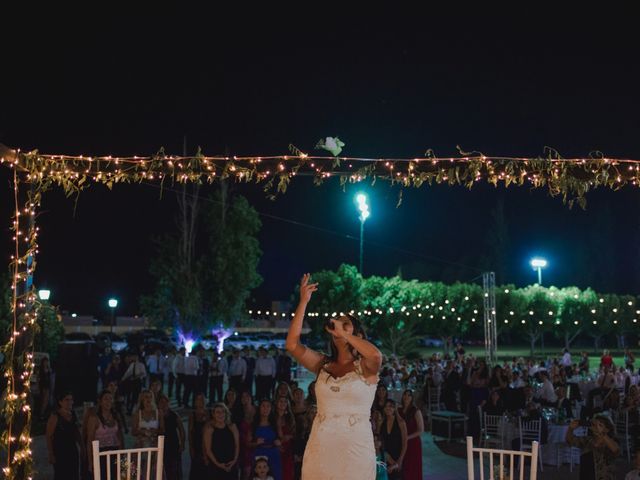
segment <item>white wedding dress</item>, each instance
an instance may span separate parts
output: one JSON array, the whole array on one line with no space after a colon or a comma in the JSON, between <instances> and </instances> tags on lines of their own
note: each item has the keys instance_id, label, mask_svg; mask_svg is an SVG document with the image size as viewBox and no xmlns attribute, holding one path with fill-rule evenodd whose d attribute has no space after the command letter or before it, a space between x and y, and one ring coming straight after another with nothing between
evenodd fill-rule
<instances>
[{"instance_id":1,"label":"white wedding dress","mask_svg":"<svg viewBox=\"0 0 640 480\"><path fill-rule=\"evenodd\" d=\"M336 379L329 374L325 369L321 369L316 382L315 389L318 409L304 454L302 470L302 480L376 480L376 457L370 420L371 409L377 387L376 383L369 383L364 379L359 361L355 361L356 370Z\"/></svg>"}]
</instances>

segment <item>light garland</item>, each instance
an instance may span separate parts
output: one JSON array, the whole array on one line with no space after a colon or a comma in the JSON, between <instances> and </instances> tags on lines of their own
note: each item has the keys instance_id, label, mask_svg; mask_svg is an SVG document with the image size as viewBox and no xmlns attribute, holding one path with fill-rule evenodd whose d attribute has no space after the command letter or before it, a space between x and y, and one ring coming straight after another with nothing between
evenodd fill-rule
<instances>
[{"instance_id":1,"label":"light garland","mask_svg":"<svg viewBox=\"0 0 640 480\"><path fill-rule=\"evenodd\" d=\"M33 332L36 327L37 299L31 283L36 263L38 229L33 221L43 193L53 187L61 187L67 196L76 195L93 183L103 184L110 189L117 183L166 182L213 182L219 178L261 184L269 198L285 191L294 176L312 176L316 185L337 176L342 184L384 180L401 187L398 204L402 201L402 188L444 183L448 185L460 185L470 188L480 181L507 187L512 184L547 188L552 196L560 195L571 207L575 202L584 207L586 193L601 185L616 190L627 185L640 186L640 161L628 159L610 159L598 152L587 158L563 159L555 150L547 149L544 157L533 158L486 156L478 152L466 153L461 151L458 157L436 157L430 150L421 158L364 158L341 156L312 156L289 144L290 155L260 156L205 156L199 151L194 157L168 155L162 150L151 156L97 156L40 154L37 150L26 152L0 145L0 164L13 169L15 210L12 226L16 251L12 257L12 298L13 332L3 350L7 359L4 370L8 385L4 395L2 409L8 428L0 437L2 448L7 454L7 465L2 472L8 480L31 477L29 384L33 365ZM404 307L399 311L365 310L366 316L386 314L423 317L423 310L437 306L433 302L429 305ZM438 314L455 316L459 322L458 310L446 303L437 307ZM20 208L19 187L20 182L31 186L25 204Z\"/></svg>"},{"instance_id":2,"label":"light garland","mask_svg":"<svg viewBox=\"0 0 640 480\"><path fill-rule=\"evenodd\" d=\"M562 158L555 150L547 149L545 157L521 157L489 156L476 152L462 152L458 157L437 157L430 150L424 157L408 158L370 158L339 156L311 156L292 145L288 146L293 155L237 156L205 156L200 151L194 156L181 156L167 155L162 149L154 156L98 156L41 154L35 151L25 153L0 145L0 162L25 173L26 180L38 185L38 191L54 185L62 187L68 195L82 191L90 182L101 183L111 189L115 183L132 183L145 181L200 182L211 183L217 179L231 178L241 182L263 183L265 191L271 195L285 192L291 179L298 175L314 176L316 185L331 177L339 177L341 183L384 180L403 187L419 187L425 184L440 183L470 187L483 180L494 185L529 185L533 187L547 187L552 196L559 195L571 206L576 201L584 207L586 193L602 185L616 190L626 185L640 186L640 160L607 158L599 151L586 158Z\"/></svg>"}]
</instances>

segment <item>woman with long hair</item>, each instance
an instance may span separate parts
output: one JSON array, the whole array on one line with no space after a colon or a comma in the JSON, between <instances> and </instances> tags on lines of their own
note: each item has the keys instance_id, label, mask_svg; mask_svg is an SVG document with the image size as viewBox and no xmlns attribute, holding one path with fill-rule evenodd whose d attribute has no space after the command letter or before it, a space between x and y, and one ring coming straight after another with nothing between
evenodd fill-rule
<instances>
[{"instance_id":1,"label":"woman with long hair","mask_svg":"<svg viewBox=\"0 0 640 480\"><path fill-rule=\"evenodd\" d=\"M372 406L372 410L377 410L381 413L383 413L387 398L388 398L388 389L383 383L379 383L376 390L374 401Z\"/></svg>"},{"instance_id":2,"label":"woman with long hair","mask_svg":"<svg viewBox=\"0 0 640 480\"><path fill-rule=\"evenodd\" d=\"M57 403L55 411L51 413L46 426L46 435L49 463L53 465L54 471L54 480L79 480L80 474L80 452L83 448L76 416L73 410L73 395L69 392L63 392L57 399Z\"/></svg>"},{"instance_id":3,"label":"woman with long hair","mask_svg":"<svg viewBox=\"0 0 640 480\"><path fill-rule=\"evenodd\" d=\"M278 430L271 400L264 399L260 402L257 414L255 416L252 431L248 441L248 446L253 449L253 453L254 457L263 456L267 457L271 470L273 476L275 480L282 480L282 470L280 453L279 449L281 445L280 439L278 437Z\"/></svg>"},{"instance_id":4,"label":"woman with long hair","mask_svg":"<svg viewBox=\"0 0 640 480\"><path fill-rule=\"evenodd\" d=\"M200 392L194 397L194 410L189 417L189 449L191 461L191 468L189 478L191 480L199 480L205 478L207 470L203 445L203 435L205 426L212 418L211 412L206 409L206 399L204 393Z\"/></svg>"},{"instance_id":5,"label":"woman with long hair","mask_svg":"<svg viewBox=\"0 0 640 480\"><path fill-rule=\"evenodd\" d=\"M158 408L164 423L164 434L165 438L164 447L164 470L165 480L182 480L182 454L184 450L186 437L185 432L181 418L177 413L170 409L170 403L169 398L162 394L158 395ZM192 458L191 468L194 472L194 462ZM203 463L201 454L201 463Z\"/></svg>"},{"instance_id":6,"label":"woman with long hair","mask_svg":"<svg viewBox=\"0 0 640 480\"><path fill-rule=\"evenodd\" d=\"M397 410L395 401L390 399L385 403L383 424L381 430L381 437L384 448L389 480L401 480L403 477L403 464L407 451L407 431L405 422L400 416Z\"/></svg>"},{"instance_id":7,"label":"woman with long hair","mask_svg":"<svg viewBox=\"0 0 640 480\"><path fill-rule=\"evenodd\" d=\"M248 443L253 426L253 422L256 414L256 408L253 402L253 398L251 394L248 390L244 390L241 394L240 401L243 411L243 418L238 428L240 441L240 448L239 467L241 470L241 478L245 480L249 478L251 474L251 469L253 461L252 449L249 447Z\"/></svg>"},{"instance_id":8,"label":"woman with long hair","mask_svg":"<svg viewBox=\"0 0 640 480\"><path fill-rule=\"evenodd\" d=\"M288 398L284 396L279 396L276 401L276 423L281 444L280 448L282 469L282 480L294 480L294 460L293 443L296 431L296 425L294 416Z\"/></svg>"},{"instance_id":9,"label":"woman with long hair","mask_svg":"<svg viewBox=\"0 0 640 480\"><path fill-rule=\"evenodd\" d=\"M157 436L164 431L164 423L163 418L159 413L152 392L148 390L143 390L139 396L137 408L132 417L132 433L135 439L135 448L142 448L157 447Z\"/></svg>"},{"instance_id":10,"label":"woman with long hair","mask_svg":"<svg viewBox=\"0 0 640 480\"><path fill-rule=\"evenodd\" d=\"M318 404L318 411L304 455L302 470L302 479L307 480L334 478L356 478L364 480L374 480L376 475L375 447L369 420L371 407L379 379L378 375L382 359L380 351L368 341L358 318L352 315L344 315L329 319L324 328L329 335L329 353L324 355L313 350L300 343L300 335L307 305L313 293L318 287L318 283L310 283L310 274L304 274L300 286L300 301L290 325L285 348L300 364L317 375L315 388Z\"/></svg>"},{"instance_id":11,"label":"woman with long hair","mask_svg":"<svg viewBox=\"0 0 640 480\"><path fill-rule=\"evenodd\" d=\"M46 412L50 405L51 385L51 369L49 364L49 360L47 357L43 357L38 368L38 382L40 399L39 412L40 420L44 420Z\"/></svg>"},{"instance_id":12,"label":"woman with long hair","mask_svg":"<svg viewBox=\"0 0 640 480\"><path fill-rule=\"evenodd\" d=\"M224 399L224 403L230 412L231 416L231 420L237 427L242 420L243 416L242 406L238 397L237 391L231 386L225 393Z\"/></svg>"},{"instance_id":13,"label":"woman with long hair","mask_svg":"<svg viewBox=\"0 0 640 480\"><path fill-rule=\"evenodd\" d=\"M317 401L315 389L316 384L316 380L312 380L309 384L307 388L307 396L305 400L307 406L313 405L317 405Z\"/></svg>"},{"instance_id":14,"label":"woman with long hair","mask_svg":"<svg viewBox=\"0 0 640 480\"><path fill-rule=\"evenodd\" d=\"M203 435L204 450L208 463L208 472L209 478L219 480L236 480L238 476L237 466L239 455L239 435L237 427L231 420L231 414L225 404L221 403L216 403L213 407L213 419L206 424Z\"/></svg>"},{"instance_id":15,"label":"woman with long hair","mask_svg":"<svg viewBox=\"0 0 640 480\"><path fill-rule=\"evenodd\" d=\"M421 436L424 431L424 423L421 411L416 407L414 394L412 390L405 390L402 396L401 405L399 412L400 417L405 421L407 432L407 449L403 469L403 480L422 480L423 476L422 468L422 440Z\"/></svg>"},{"instance_id":16,"label":"woman with long hair","mask_svg":"<svg viewBox=\"0 0 640 480\"><path fill-rule=\"evenodd\" d=\"M93 455L92 442L98 439L100 452L120 449L124 447L124 440L123 429L113 408L114 401L112 393L106 389L99 395L96 409L94 414L89 417L87 427L87 436L86 447L89 471L93 472ZM101 474L100 478L106 478L106 474L107 469L105 457L102 457L100 464ZM116 467L116 459L113 455L110 466L111 477L115 479Z\"/></svg>"}]
</instances>

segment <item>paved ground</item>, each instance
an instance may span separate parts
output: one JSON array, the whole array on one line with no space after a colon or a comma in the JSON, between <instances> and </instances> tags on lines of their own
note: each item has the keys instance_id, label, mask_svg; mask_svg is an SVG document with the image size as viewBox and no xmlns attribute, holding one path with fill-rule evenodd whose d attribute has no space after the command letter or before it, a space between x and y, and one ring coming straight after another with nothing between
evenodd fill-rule
<instances>
[{"instance_id":1,"label":"paved ground","mask_svg":"<svg viewBox=\"0 0 640 480\"><path fill-rule=\"evenodd\" d=\"M466 459L446 454L435 444L430 433L424 433L423 438L423 458L424 478L428 480L467 480L467 464ZM35 480L53 480L53 469L47 464L46 443L43 435L34 438L33 446L35 466L36 470ZM571 473L567 464L559 468L547 464L539 475L539 480L578 480L579 476L577 465ZM617 463L617 474L615 478L623 479L625 474L632 468L626 463L626 459L619 459ZM183 459L185 478L188 478L189 458L186 452ZM463 450L463 446L459 446L457 450Z\"/></svg>"},{"instance_id":2,"label":"paved ground","mask_svg":"<svg viewBox=\"0 0 640 480\"><path fill-rule=\"evenodd\" d=\"M428 480L467 480L467 463L464 457L464 447L461 443L443 444L438 440L437 445L430 433L424 433L423 438L423 460L424 478ZM36 472L33 480L53 480L53 469L47 462L47 456L46 441L44 435L39 435L33 438L33 446L34 464ZM576 466L570 473L568 465L557 467L547 464L537 478L541 480L578 480L580 467ZM631 468L624 457L617 460L616 466L617 470L615 478L623 479L625 475ZM189 466L189 455L186 451L183 456L183 466L184 478L188 478ZM185 424L185 431L188 426L187 420L189 411L178 409L174 403L172 407L181 415ZM128 447L132 447L133 439L128 435L125 441ZM306 389L309 379L300 382L302 387ZM443 450L451 454L444 453Z\"/></svg>"}]
</instances>

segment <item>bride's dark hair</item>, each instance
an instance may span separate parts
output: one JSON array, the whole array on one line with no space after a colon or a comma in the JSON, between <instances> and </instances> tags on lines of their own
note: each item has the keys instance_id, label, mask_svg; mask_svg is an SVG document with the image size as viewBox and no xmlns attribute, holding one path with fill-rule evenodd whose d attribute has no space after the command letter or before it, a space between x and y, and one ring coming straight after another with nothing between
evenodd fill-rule
<instances>
[{"instance_id":1,"label":"bride's dark hair","mask_svg":"<svg viewBox=\"0 0 640 480\"><path fill-rule=\"evenodd\" d=\"M347 317L351 322L353 326L353 335L361 336L362 338L366 340L367 336L363 326L358 317L352 314L347 313L338 317L336 320L338 320L343 317ZM328 352L325 363L337 361L338 355L338 351L334 343L333 336L329 333L325 331L325 335L327 336ZM355 357L359 356L358 352L352 348L352 352Z\"/></svg>"}]
</instances>

